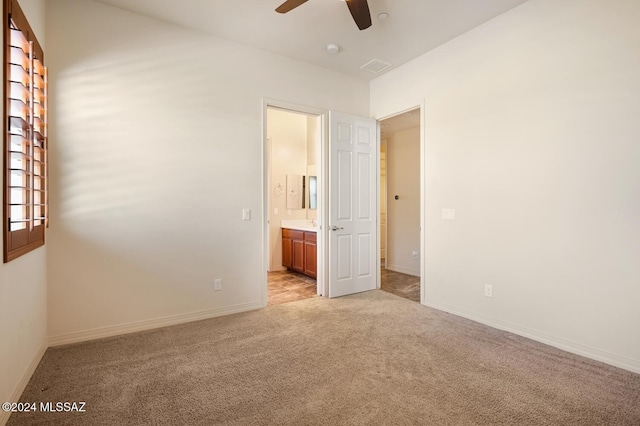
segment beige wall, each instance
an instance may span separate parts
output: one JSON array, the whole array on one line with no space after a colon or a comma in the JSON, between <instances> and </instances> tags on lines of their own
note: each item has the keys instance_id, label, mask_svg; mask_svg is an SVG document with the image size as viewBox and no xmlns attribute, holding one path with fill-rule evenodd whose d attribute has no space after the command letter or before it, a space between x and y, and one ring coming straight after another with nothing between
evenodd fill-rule
<instances>
[{"instance_id":1,"label":"beige wall","mask_svg":"<svg viewBox=\"0 0 640 426\"><path fill-rule=\"evenodd\" d=\"M319 164L318 149L318 145L320 142L321 133L320 128L320 118L317 116L307 116L307 139L308 143L307 150L307 162L308 166L316 166Z\"/></svg>"},{"instance_id":2,"label":"beige wall","mask_svg":"<svg viewBox=\"0 0 640 426\"><path fill-rule=\"evenodd\" d=\"M46 263L48 242L46 247L42 247L7 264L0 264L0 402L17 401L23 389L46 349L47 339L47 312ZM45 52L45 59L48 55L45 34L45 0L21 0L20 4ZM0 410L0 424L4 424L8 418L8 414ZM0 173L0 184L3 184L4 173Z\"/></svg>"},{"instance_id":3,"label":"beige wall","mask_svg":"<svg viewBox=\"0 0 640 426\"><path fill-rule=\"evenodd\" d=\"M268 265L263 264L263 219L262 98L367 115L369 103L368 83L358 79L90 1L58 0L48 3L47 29L53 106L51 131L52 153L51 222L49 252L49 333L54 344L261 307L264 275ZM213 278L223 278L222 291L213 292ZM252 221L242 221L242 208L252 209Z\"/></svg>"},{"instance_id":4,"label":"beige wall","mask_svg":"<svg viewBox=\"0 0 640 426\"><path fill-rule=\"evenodd\" d=\"M640 308L640 199L638 195L640 148L640 83L640 2L633 0L532 0L371 82L371 113L379 118L424 103L426 150L426 249L425 258L427 304L629 369L640 373ZM441 219L441 208L456 208L456 221ZM493 299L483 296L484 284L493 284Z\"/></svg>"},{"instance_id":5,"label":"beige wall","mask_svg":"<svg viewBox=\"0 0 640 426\"><path fill-rule=\"evenodd\" d=\"M420 253L420 127L415 127L393 133L388 136L386 145L387 183L387 269L415 276L420 276L420 263L419 258L413 258L413 252ZM398 195L399 199L395 200L394 195Z\"/></svg>"},{"instance_id":6,"label":"beige wall","mask_svg":"<svg viewBox=\"0 0 640 426\"><path fill-rule=\"evenodd\" d=\"M319 162L320 154L319 156L322 135L321 128L321 118L318 116L307 116L307 176L315 176L319 178L320 166ZM317 220L318 216L318 209L312 209L308 208L309 204L309 195L308 184L307 182L306 201L307 210L306 211L308 220ZM318 196L320 195L318 191Z\"/></svg>"}]
</instances>

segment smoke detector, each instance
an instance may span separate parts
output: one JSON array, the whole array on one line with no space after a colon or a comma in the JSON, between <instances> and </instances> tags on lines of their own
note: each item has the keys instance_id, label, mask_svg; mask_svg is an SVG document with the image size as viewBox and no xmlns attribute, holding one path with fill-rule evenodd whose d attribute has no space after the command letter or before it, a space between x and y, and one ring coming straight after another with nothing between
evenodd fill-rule
<instances>
[{"instance_id":1,"label":"smoke detector","mask_svg":"<svg viewBox=\"0 0 640 426\"><path fill-rule=\"evenodd\" d=\"M336 54L340 52L340 46L336 44L332 43L330 45L329 43L326 47L327 52L331 54Z\"/></svg>"}]
</instances>

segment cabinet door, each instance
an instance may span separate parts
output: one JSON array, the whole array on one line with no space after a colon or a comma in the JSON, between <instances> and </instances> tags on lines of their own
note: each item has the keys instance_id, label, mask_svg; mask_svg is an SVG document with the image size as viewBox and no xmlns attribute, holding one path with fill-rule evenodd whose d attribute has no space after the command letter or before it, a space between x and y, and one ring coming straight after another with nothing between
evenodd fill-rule
<instances>
[{"instance_id":1,"label":"cabinet door","mask_svg":"<svg viewBox=\"0 0 640 426\"><path fill-rule=\"evenodd\" d=\"M283 238L282 243L282 265L287 268L293 268L293 248L292 239L288 238Z\"/></svg>"},{"instance_id":2,"label":"cabinet door","mask_svg":"<svg viewBox=\"0 0 640 426\"><path fill-rule=\"evenodd\" d=\"M293 248L293 262L292 269L299 272L304 272L304 241L300 240L292 240Z\"/></svg>"},{"instance_id":3,"label":"cabinet door","mask_svg":"<svg viewBox=\"0 0 640 426\"><path fill-rule=\"evenodd\" d=\"M305 253L305 257L304 274L309 276L313 278L317 278L317 248L316 243L307 241L305 241L304 248Z\"/></svg>"}]
</instances>

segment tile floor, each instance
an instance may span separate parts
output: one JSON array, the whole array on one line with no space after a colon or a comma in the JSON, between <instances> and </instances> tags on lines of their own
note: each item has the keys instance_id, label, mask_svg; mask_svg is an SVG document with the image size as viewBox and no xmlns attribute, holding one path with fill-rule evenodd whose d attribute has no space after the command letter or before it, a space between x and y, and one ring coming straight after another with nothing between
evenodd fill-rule
<instances>
[{"instance_id":1,"label":"tile floor","mask_svg":"<svg viewBox=\"0 0 640 426\"><path fill-rule=\"evenodd\" d=\"M284 271L268 272L268 305L278 304L305 299L317 296L317 287L316 280L289 270Z\"/></svg>"},{"instance_id":2,"label":"tile floor","mask_svg":"<svg viewBox=\"0 0 640 426\"><path fill-rule=\"evenodd\" d=\"M381 288L382 290L396 295L420 303L420 277L413 276L381 268Z\"/></svg>"},{"instance_id":3,"label":"tile floor","mask_svg":"<svg viewBox=\"0 0 640 426\"><path fill-rule=\"evenodd\" d=\"M273 272L268 272L268 305L272 305L305 299L317 296L317 287L316 280L289 270ZM413 276L388 270L381 268L381 289L388 292L396 295L416 302L420 302L420 278Z\"/></svg>"}]
</instances>

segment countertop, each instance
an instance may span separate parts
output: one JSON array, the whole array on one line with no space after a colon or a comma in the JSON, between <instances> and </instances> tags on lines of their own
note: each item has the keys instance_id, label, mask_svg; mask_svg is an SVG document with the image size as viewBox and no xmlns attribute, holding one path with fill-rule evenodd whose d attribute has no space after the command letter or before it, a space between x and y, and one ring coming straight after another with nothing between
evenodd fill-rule
<instances>
[{"instance_id":1,"label":"countertop","mask_svg":"<svg viewBox=\"0 0 640 426\"><path fill-rule=\"evenodd\" d=\"M291 229L296 230L310 232L317 232L317 226L314 226L312 221L308 220L281 220L281 228Z\"/></svg>"}]
</instances>

